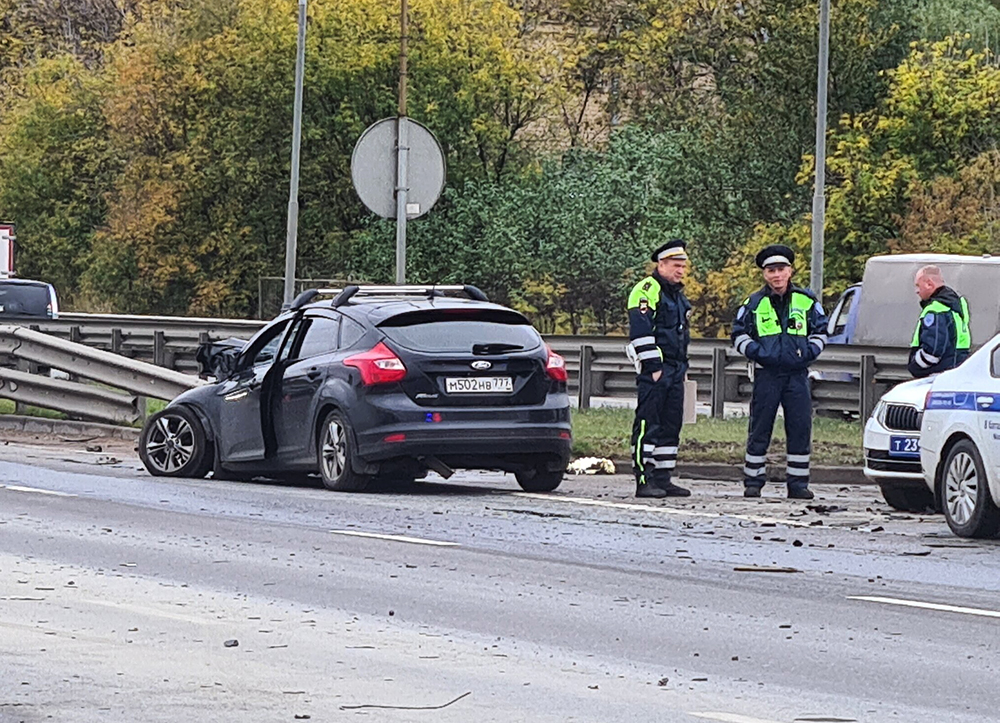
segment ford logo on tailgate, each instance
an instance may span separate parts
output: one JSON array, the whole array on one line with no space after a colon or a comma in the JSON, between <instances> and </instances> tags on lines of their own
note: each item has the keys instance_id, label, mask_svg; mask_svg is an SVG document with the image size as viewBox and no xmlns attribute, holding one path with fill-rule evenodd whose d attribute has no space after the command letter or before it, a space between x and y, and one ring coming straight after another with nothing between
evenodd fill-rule
<instances>
[{"instance_id":1,"label":"ford logo on tailgate","mask_svg":"<svg viewBox=\"0 0 1000 723\"><path fill-rule=\"evenodd\" d=\"M492 367L492 363L489 361L482 360L478 360L471 363L471 368L478 370L487 370Z\"/></svg>"}]
</instances>

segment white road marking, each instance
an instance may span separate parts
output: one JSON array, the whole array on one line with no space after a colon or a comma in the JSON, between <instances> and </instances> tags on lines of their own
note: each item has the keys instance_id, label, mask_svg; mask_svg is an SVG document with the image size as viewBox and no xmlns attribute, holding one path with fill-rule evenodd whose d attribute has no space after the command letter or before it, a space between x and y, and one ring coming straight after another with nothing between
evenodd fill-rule
<instances>
[{"instance_id":1,"label":"white road marking","mask_svg":"<svg viewBox=\"0 0 1000 723\"><path fill-rule=\"evenodd\" d=\"M979 616L993 618L1000 618L1000 611L965 607L909 600L872 596L848 596L848 599L899 606Z\"/></svg>"},{"instance_id":2,"label":"white road marking","mask_svg":"<svg viewBox=\"0 0 1000 723\"><path fill-rule=\"evenodd\" d=\"M796 527L810 527L809 523L796 520L784 519L734 513L699 512L668 507L657 507L637 504L613 502L588 498L581 498L551 495L547 494L519 492L513 495L527 498L584 505L645 512L677 516L713 519L726 518L731 518L761 523L782 525Z\"/></svg>"},{"instance_id":3,"label":"white road marking","mask_svg":"<svg viewBox=\"0 0 1000 723\"><path fill-rule=\"evenodd\" d=\"M722 723L776 723L774 721L750 717L738 714L719 712L689 712L688 714L694 717L715 721Z\"/></svg>"},{"instance_id":4,"label":"white road marking","mask_svg":"<svg viewBox=\"0 0 1000 723\"><path fill-rule=\"evenodd\" d=\"M90 599L78 601L82 604L104 607L152 617L162 618L185 623L203 625L217 625L228 624L223 621L186 615L143 605L138 605L121 602Z\"/></svg>"},{"instance_id":5,"label":"white road marking","mask_svg":"<svg viewBox=\"0 0 1000 723\"><path fill-rule=\"evenodd\" d=\"M450 547L459 546L459 543L454 542L430 540L405 536L364 532L347 530L329 530L332 534L384 540L432 546Z\"/></svg>"},{"instance_id":6,"label":"white road marking","mask_svg":"<svg viewBox=\"0 0 1000 723\"><path fill-rule=\"evenodd\" d=\"M76 497L77 495L68 493L29 487L14 485L0 485L0 487L13 491L21 492L42 494L61 497Z\"/></svg>"}]
</instances>

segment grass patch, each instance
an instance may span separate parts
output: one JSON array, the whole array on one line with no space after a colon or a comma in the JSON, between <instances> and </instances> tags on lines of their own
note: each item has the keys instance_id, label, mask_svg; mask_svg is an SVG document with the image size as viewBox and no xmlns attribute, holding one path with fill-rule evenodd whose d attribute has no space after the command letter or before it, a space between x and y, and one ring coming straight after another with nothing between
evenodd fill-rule
<instances>
[{"instance_id":1,"label":"grass patch","mask_svg":"<svg viewBox=\"0 0 1000 723\"><path fill-rule=\"evenodd\" d=\"M748 421L747 417L721 420L699 416L697 423L682 427L679 458L681 462L711 462L743 465ZM589 410L573 410L573 453L577 456L596 456L626 459L630 456L629 444L634 414L632 409L594 408ZM861 424L817 417L813 423L813 463L823 465L859 465L863 463ZM782 419L778 420L769 453L776 460L785 456L785 437Z\"/></svg>"},{"instance_id":2,"label":"grass patch","mask_svg":"<svg viewBox=\"0 0 1000 723\"><path fill-rule=\"evenodd\" d=\"M50 419L65 419L68 417L64 413L54 410L27 405L19 412L16 411L16 406L14 401L6 399L0 399L0 414L5 414L12 415L16 413L21 415L45 418Z\"/></svg>"}]
</instances>

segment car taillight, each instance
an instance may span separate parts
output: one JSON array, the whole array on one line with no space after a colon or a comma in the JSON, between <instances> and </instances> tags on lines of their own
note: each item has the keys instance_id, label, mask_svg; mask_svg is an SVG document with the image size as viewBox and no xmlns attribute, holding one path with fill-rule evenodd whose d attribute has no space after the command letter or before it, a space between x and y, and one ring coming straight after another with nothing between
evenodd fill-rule
<instances>
[{"instance_id":1,"label":"car taillight","mask_svg":"<svg viewBox=\"0 0 1000 723\"><path fill-rule=\"evenodd\" d=\"M556 381L564 383L568 381L568 375L564 358L552 351L552 349L546 346L548 356L546 366L546 371L549 377Z\"/></svg>"},{"instance_id":2,"label":"car taillight","mask_svg":"<svg viewBox=\"0 0 1000 723\"><path fill-rule=\"evenodd\" d=\"M344 365L357 368L361 375L362 383L367 386L391 383L400 381L406 376L407 370L402 361L384 343L379 342L375 347L364 353L354 355L344 360Z\"/></svg>"}]
</instances>

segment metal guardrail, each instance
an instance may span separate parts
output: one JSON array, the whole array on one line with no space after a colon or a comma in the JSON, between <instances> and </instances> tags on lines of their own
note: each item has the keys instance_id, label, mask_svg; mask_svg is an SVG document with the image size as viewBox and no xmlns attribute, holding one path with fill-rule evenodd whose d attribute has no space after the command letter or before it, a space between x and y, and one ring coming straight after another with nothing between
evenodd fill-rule
<instances>
[{"instance_id":1,"label":"metal guardrail","mask_svg":"<svg viewBox=\"0 0 1000 723\"><path fill-rule=\"evenodd\" d=\"M0 397L65 412L75 416L119 423L131 423L141 418L145 407L142 398L172 399L182 392L205 383L197 377L157 366L16 325L0 325L0 353L28 367L29 371L0 368ZM51 378L29 372L32 367L61 370L71 375L132 393L124 395L101 386Z\"/></svg>"},{"instance_id":2,"label":"metal guardrail","mask_svg":"<svg viewBox=\"0 0 1000 723\"><path fill-rule=\"evenodd\" d=\"M267 322L245 320L100 314L64 313L57 319L31 326L46 334L185 373L196 374L195 353L200 342L232 337L248 339ZM820 377L813 380L813 401L819 413L868 416L878 398L893 384L907 379L907 349L829 345L812 369ZM587 408L592 397L601 396L626 398L635 395L635 373L623 350L627 338L611 336L545 336L546 342L567 359L571 391L577 395L581 406ZM748 402L752 388L745 359L734 352L728 339L694 339L691 344L689 377L697 383L699 400L712 404L713 415L722 416L724 402Z\"/></svg>"}]
</instances>

